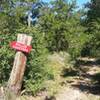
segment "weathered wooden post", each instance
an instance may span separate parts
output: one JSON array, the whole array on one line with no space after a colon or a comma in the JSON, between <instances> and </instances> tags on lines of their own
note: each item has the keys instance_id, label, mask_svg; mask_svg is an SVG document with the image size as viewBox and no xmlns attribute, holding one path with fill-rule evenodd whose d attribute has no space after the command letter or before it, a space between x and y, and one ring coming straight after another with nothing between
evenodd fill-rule
<instances>
[{"instance_id":1,"label":"weathered wooden post","mask_svg":"<svg viewBox=\"0 0 100 100\"><path fill-rule=\"evenodd\" d=\"M11 73L8 83L8 89L14 93L14 94L18 94L20 92L22 84L24 74L25 70L26 63L27 59L26 53L29 53L31 49L30 43L31 45L32 37L30 36L25 35L27 34L19 34L18 33L17 42L13 42L11 43L11 47L17 50L17 53L16 53L13 67Z\"/></svg>"}]
</instances>

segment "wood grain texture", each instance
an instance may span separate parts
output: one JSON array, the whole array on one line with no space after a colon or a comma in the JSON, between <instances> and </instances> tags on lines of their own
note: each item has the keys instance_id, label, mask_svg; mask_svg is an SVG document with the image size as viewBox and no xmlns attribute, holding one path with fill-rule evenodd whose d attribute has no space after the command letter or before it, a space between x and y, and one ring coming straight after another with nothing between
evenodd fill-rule
<instances>
[{"instance_id":1,"label":"wood grain texture","mask_svg":"<svg viewBox=\"0 0 100 100\"><path fill-rule=\"evenodd\" d=\"M13 92L16 94L18 94L21 88L24 74L25 70L26 63L27 59L26 55L22 52L21 51L17 51L17 53L16 53L13 66L10 76L8 83L8 88ZM18 42L28 45L30 45L32 40L32 37L30 36L25 35L27 34L18 34L17 41Z\"/></svg>"}]
</instances>

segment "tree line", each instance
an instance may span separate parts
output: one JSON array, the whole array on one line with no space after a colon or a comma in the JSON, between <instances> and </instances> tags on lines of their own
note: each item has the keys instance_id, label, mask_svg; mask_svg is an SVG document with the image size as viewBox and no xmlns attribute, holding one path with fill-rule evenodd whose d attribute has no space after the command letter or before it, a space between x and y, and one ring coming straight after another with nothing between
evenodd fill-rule
<instances>
[{"instance_id":1,"label":"tree line","mask_svg":"<svg viewBox=\"0 0 100 100\"><path fill-rule=\"evenodd\" d=\"M28 58L27 66L27 70L26 70L23 84L23 88L26 88L27 91L31 93L32 92L34 93L39 90L42 86L42 82L46 79L47 79L53 76L52 75L49 71L49 70L48 66L46 65L47 55L56 52L64 51L70 54L72 60L76 60L78 58L76 57L85 56L96 57L100 57L100 32L99 34L100 28L100 1L98 0L91 0L91 2L87 3L83 9L77 10L77 8L76 1L72 1L68 2L65 0L56 0L49 3L46 3L40 0L1 0L0 3L0 84L6 84L7 80L8 80L13 63L14 55L15 55L15 51L10 48L9 43L14 40L16 40L16 37L18 33L24 33L32 36L33 38L32 45L33 49ZM30 27L29 25L30 22Z\"/></svg>"}]
</instances>

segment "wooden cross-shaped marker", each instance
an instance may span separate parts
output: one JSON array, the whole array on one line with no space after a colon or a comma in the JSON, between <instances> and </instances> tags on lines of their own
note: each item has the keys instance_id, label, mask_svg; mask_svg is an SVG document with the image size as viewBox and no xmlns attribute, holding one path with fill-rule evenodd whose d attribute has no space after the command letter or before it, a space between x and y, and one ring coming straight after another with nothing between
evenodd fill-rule
<instances>
[{"instance_id":1,"label":"wooden cross-shaped marker","mask_svg":"<svg viewBox=\"0 0 100 100\"><path fill-rule=\"evenodd\" d=\"M29 48L32 40L32 37L30 36L25 35L27 34L18 34L17 41L12 47L13 48L18 50L15 56L14 64L12 69L10 77L8 83L8 87L10 90L11 91L16 94L18 94L20 92L22 84L24 74L25 70L26 63L27 59L26 53L29 52L27 50L28 46Z\"/></svg>"}]
</instances>

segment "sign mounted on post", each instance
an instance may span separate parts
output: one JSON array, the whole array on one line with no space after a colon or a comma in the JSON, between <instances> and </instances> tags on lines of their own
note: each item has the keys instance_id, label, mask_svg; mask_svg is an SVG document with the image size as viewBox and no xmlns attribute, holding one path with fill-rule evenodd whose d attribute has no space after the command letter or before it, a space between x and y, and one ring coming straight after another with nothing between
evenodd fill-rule
<instances>
[{"instance_id":1,"label":"sign mounted on post","mask_svg":"<svg viewBox=\"0 0 100 100\"><path fill-rule=\"evenodd\" d=\"M14 41L10 43L10 45L12 48L17 50L20 51L28 53L31 51L32 47L33 46L30 46L23 44L19 42Z\"/></svg>"},{"instance_id":2,"label":"sign mounted on post","mask_svg":"<svg viewBox=\"0 0 100 100\"><path fill-rule=\"evenodd\" d=\"M13 93L17 95L20 91L21 89L23 78L26 67L27 58L28 54L27 56L25 53L29 53L32 47L31 46L32 37L25 34L18 34L17 38L17 42L13 41L15 42L11 42L10 46L15 49L18 50L16 53L13 66L10 76L9 80L8 81L8 90L9 90Z\"/></svg>"}]
</instances>

